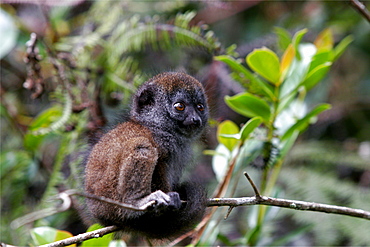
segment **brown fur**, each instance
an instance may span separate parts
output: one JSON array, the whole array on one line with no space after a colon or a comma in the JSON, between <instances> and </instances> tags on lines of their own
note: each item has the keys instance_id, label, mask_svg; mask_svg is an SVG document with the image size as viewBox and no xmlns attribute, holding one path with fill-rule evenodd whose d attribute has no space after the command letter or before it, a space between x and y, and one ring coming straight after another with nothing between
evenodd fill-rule
<instances>
[{"instance_id":1,"label":"brown fur","mask_svg":"<svg viewBox=\"0 0 370 247\"><path fill-rule=\"evenodd\" d=\"M205 208L206 195L203 189L194 183L180 183L181 174L184 166L188 164L191 156L191 144L199 135L207 123L208 113L204 91L200 83L190 76L180 73L163 73L151 79L142 86L134 97L130 120L117 126L112 130L103 136L93 148L88 158L85 173L85 188L86 192L136 206L140 206L150 201L156 201L157 205L154 209L143 212L139 212L125 209L95 200L88 200L88 207L93 217L105 225L118 225L125 231L143 234L152 238L167 238L178 235L191 229L202 218ZM178 100L184 101L187 111L181 112L175 111L172 104ZM201 111L197 110L197 104L204 104L205 109ZM182 204L180 199L188 202Z\"/></svg>"}]
</instances>

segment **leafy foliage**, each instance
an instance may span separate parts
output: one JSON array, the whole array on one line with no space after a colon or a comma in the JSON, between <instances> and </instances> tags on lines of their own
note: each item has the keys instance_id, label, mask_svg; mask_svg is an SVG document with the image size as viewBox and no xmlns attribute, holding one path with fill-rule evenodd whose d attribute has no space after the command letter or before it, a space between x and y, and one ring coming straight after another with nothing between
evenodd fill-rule
<instances>
[{"instance_id":1,"label":"leafy foliage","mask_svg":"<svg viewBox=\"0 0 370 247\"><path fill-rule=\"evenodd\" d=\"M330 87L324 82L329 69L335 79L335 87L331 87L335 122L345 111L338 111L334 102L344 103L350 121L346 130L342 125L333 132L332 139L347 137L366 140L369 133L367 112L355 104L348 106L348 102L362 96L361 105L368 100L368 26L348 6L327 2L300 2L292 5L282 2L262 4L233 16L226 21L210 21L207 25L194 23L197 18L207 17L207 11L200 11L214 8L211 2L159 1L75 1L82 3L75 5L53 7L51 2L38 10L31 4L2 4L1 16L5 21L0 24L0 53L2 70L1 81L1 139L1 241L15 245L40 244L54 241L57 234L71 235L58 229L66 229L75 235L86 230L73 214L74 210L49 216L41 214L28 218L27 224L15 229L15 222L32 212L40 212L51 207L50 201L59 191L70 188L82 188L82 150L86 150L86 138L100 136L102 126L117 122L117 114L126 108L131 95L148 76L163 70L186 70L191 74L205 76L204 81L219 82L223 93L232 83L224 68L215 66L224 63L231 69L230 77L246 88L240 94L225 97L226 105L248 119L242 127L231 121L220 122L217 135L219 145L209 153L213 154L212 168L216 175L209 188L222 187L219 195L250 195L254 192L244 182L238 183L242 173L248 166L248 172L258 183L263 194L311 201L315 201L366 209L369 200L368 185L363 184L360 192L358 183L349 180L367 172L368 162L352 151L344 153L334 142L305 142L302 136L299 145L295 144L299 135L316 121L318 115L331 107L327 104L316 104L327 101L327 97L317 100ZM280 245L309 239L309 244L346 245L367 245L367 222L359 222L347 217L321 215L256 206L234 209L227 221L222 221L227 211L220 207L209 222L198 244L211 245ZM29 55L25 44L32 32L37 33L38 42L34 47L36 61L24 64L23 59ZM95 239L82 245L123 246L124 242L113 242L110 235L103 239ZM262 35L270 33L276 23L291 30L304 26L308 28L293 34L283 28L275 27L277 40ZM210 100L219 97L217 84L208 85ZM349 45L357 48L333 67L333 63L340 58ZM335 36L330 29L324 29L314 41L311 36L328 23L332 24ZM232 10L233 1L219 4ZM267 46L246 52L245 45L255 47ZM354 34L345 38L336 45L337 39L348 33ZM81 198L74 198L76 209L82 203ZM350 176L336 174L343 171L357 173ZM42 86L37 99L33 95L38 86ZM272 15L278 7L283 18ZM288 11L295 6L303 7L300 11ZM315 126L315 131L323 131L326 127ZM26 79L35 87L27 87ZM249 43L254 38L257 44ZM38 69L40 77L35 79ZM346 142L345 147L353 145Z\"/></svg>"},{"instance_id":2,"label":"leafy foliage","mask_svg":"<svg viewBox=\"0 0 370 247\"><path fill-rule=\"evenodd\" d=\"M334 48L331 30L327 29L320 33L313 44L309 43L300 43L307 30L298 31L291 39L285 30L278 28L277 32L279 44L285 48L281 60L273 50L264 47L253 51L246 56L246 63L253 72L231 57L223 55L214 58L225 63L232 69L235 78L242 80L248 92L243 92L232 97L226 96L225 100L228 106L239 114L252 119L244 125L248 128L254 123L245 139L241 140L240 144L236 145L236 140L240 140L243 134L234 134L236 125L229 121L220 124L218 131L220 146L226 146L229 151L221 154L227 157L222 164L218 162L217 166L227 166L231 159L238 159L234 174L240 174L240 168L250 164L256 164L258 154L262 159L261 165L260 191L262 195L271 195L275 190L275 185L285 157L297 138L299 133L303 132L316 118L322 112L331 108L329 104L319 104L310 111L306 110L310 107L305 103L305 96L327 73L332 64L348 45L350 38L346 38ZM244 244L253 245L260 243L262 230L266 222L267 208L264 206L260 206L257 215L248 232ZM223 149L218 146L216 156ZM239 157L253 157L253 159L243 159ZM227 138L235 139L234 143L228 139ZM218 170L226 171L226 169L218 168ZM256 128L262 122L263 126ZM221 161L215 157L214 161Z\"/></svg>"}]
</instances>

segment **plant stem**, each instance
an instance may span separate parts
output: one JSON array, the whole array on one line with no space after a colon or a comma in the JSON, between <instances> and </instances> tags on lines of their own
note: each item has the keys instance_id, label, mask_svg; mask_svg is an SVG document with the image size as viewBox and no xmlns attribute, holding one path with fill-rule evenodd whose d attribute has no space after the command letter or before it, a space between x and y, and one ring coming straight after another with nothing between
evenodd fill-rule
<instances>
[{"instance_id":1,"label":"plant stem","mask_svg":"<svg viewBox=\"0 0 370 247\"><path fill-rule=\"evenodd\" d=\"M270 169L267 164L261 175L261 183L260 188L261 194L268 196L271 192L276 182L278 176L280 172L280 168L283 162L279 160L275 166ZM274 136L274 124L276 120L278 111L279 102L279 86L275 86L275 91L276 101L275 99L272 105L272 113L270 122L268 126L267 142L271 144ZM258 231L257 235L261 234L262 227L266 212L267 206L264 205L259 207L258 215L257 220ZM252 245L256 245L256 242L253 242ZM269 150L270 154L271 156L271 150ZM258 237L254 240L257 241ZM272 169L272 172L269 171Z\"/></svg>"}]
</instances>

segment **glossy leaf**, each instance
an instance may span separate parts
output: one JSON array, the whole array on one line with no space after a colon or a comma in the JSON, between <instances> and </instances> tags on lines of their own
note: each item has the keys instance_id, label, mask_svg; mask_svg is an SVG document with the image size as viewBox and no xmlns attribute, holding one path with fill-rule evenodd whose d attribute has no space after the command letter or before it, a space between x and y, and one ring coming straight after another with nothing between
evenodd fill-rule
<instances>
[{"instance_id":1,"label":"glossy leaf","mask_svg":"<svg viewBox=\"0 0 370 247\"><path fill-rule=\"evenodd\" d=\"M274 30L274 31L278 38L278 44L281 50L286 50L291 43L292 42L292 38L289 32L283 28L279 27L275 27Z\"/></svg>"},{"instance_id":2,"label":"glossy leaf","mask_svg":"<svg viewBox=\"0 0 370 247\"><path fill-rule=\"evenodd\" d=\"M299 31L293 36L292 43L294 47L297 52L296 51L296 56L298 59L299 61L301 58L301 54L299 50L298 51L298 46L299 46L301 41L303 37L307 32L309 30L305 29L303 29Z\"/></svg>"},{"instance_id":3,"label":"glossy leaf","mask_svg":"<svg viewBox=\"0 0 370 247\"><path fill-rule=\"evenodd\" d=\"M314 69L320 65L324 64L328 62L331 62L332 51L318 51L312 58L312 59L308 72L309 73Z\"/></svg>"},{"instance_id":4,"label":"glossy leaf","mask_svg":"<svg viewBox=\"0 0 370 247\"><path fill-rule=\"evenodd\" d=\"M290 44L285 51L282 57L280 67L281 74L280 79L280 83L284 80L287 73L292 63L295 56L295 50L292 44Z\"/></svg>"},{"instance_id":5,"label":"glossy leaf","mask_svg":"<svg viewBox=\"0 0 370 247\"><path fill-rule=\"evenodd\" d=\"M326 28L318 35L314 42L314 44L317 48L319 50L331 50L333 47L333 36L332 32L330 28Z\"/></svg>"},{"instance_id":6,"label":"glossy leaf","mask_svg":"<svg viewBox=\"0 0 370 247\"><path fill-rule=\"evenodd\" d=\"M280 64L278 56L272 51L267 48L263 48L259 49L256 49L250 53L248 55L246 59L248 66L264 78L270 82L274 84L278 84L279 83L280 75Z\"/></svg>"},{"instance_id":7,"label":"glossy leaf","mask_svg":"<svg viewBox=\"0 0 370 247\"><path fill-rule=\"evenodd\" d=\"M236 112L242 115L248 117L252 117L250 118L261 116L266 124L269 120L271 114L269 105L263 100L260 98L251 94L247 93L242 93L231 97L229 96L225 96L225 101L228 106Z\"/></svg>"},{"instance_id":8,"label":"glossy leaf","mask_svg":"<svg viewBox=\"0 0 370 247\"><path fill-rule=\"evenodd\" d=\"M24 140L24 147L28 150L33 151L37 150L39 146L42 142L45 139L46 135L35 135L34 132L41 129L47 128L59 119L63 114L63 109L59 106L54 106L48 109L47 109L38 115L33 121L29 127L29 132L26 133Z\"/></svg>"},{"instance_id":9,"label":"glossy leaf","mask_svg":"<svg viewBox=\"0 0 370 247\"><path fill-rule=\"evenodd\" d=\"M315 117L322 112L331 108L332 107L328 104L321 104L316 107L309 113L304 117L296 122L293 126L288 129L281 138L281 140L285 140L293 135L295 131L301 131L305 129L310 123L313 117Z\"/></svg>"},{"instance_id":10,"label":"glossy leaf","mask_svg":"<svg viewBox=\"0 0 370 247\"><path fill-rule=\"evenodd\" d=\"M273 92L273 88L269 84L252 74L249 70L239 63L233 58L229 56L221 55L222 56L218 56L214 57L215 60L224 62L225 63L235 72L246 78L251 81L255 85L260 88L263 95L267 97L272 100L276 98Z\"/></svg>"},{"instance_id":11,"label":"glossy leaf","mask_svg":"<svg viewBox=\"0 0 370 247\"><path fill-rule=\"evenodd\" d=\"M238 134L239 132L239 127L233 122L229 120L225 120L227 121L224 121L218 126L217 133L218 142L222 144L230 151L232 151L237 143L239 141L235 140L238 138L229 138L222 135L229 135Z\"/></svg>"},{"instance_id":12,"label":"glossy leaf","mask_svg":"<svg viewBox=\"0 0 370 247\"><path fill-rule=\"evenodd\" d=\"M333 52L333 56L332 61L334 61L338 59L343 53L349 45L354 39L352 35L350 35L346 37L334 48Z\"/></svg>"},{"instance_id":13,"label":"glossy leaf","mask_svg":"<svg viewBox=\"0 0 370 247\"><path fill-rule=\"evenodd\" d=\"M248 79L250 80L254 80L255 78L253 74L246 68L235 60L235 59L230 56L224 55L219 55L221 56L216 56L213 58L217 61L220 61L226 63L234 72L241 73Z\"/></svg>"},{"instance_id":14,"label":"glossy leaf","mask_svg":"<svg viewBox=\"0 0 370 247\"><path fill-rule=\"evenodd\" d=\"M260 117L255 117L251 119L242 127L242 128L240 132L240 138L243 142L244 141L249 138L249 135L259 126L262 121L262 118Z\"/></svg>"},{"instance_id":15,"label":"glossy leaf","mask_svg":"<svg viewBox=\"0 0 370 247\"><path fill-rule=\"evenodd\" d=\"M302 84L306 89L308 91L311 89L326 76L331 66L331 62L328 62L324 64L318 66L308 74L306 78Z\"/></svg>"},{"instance_id":16,"label":"glossy leaf","mask_svg":"<svg viewBox=\"0 0 370 247\"><path fill-rule=\"evenodd\" d=\"M38 227L31 230L31 236L36 246L37 245L41 245L50 243L54 242L56 234L57 234L57 230L53 228L45 226L41 227Z\"/></svg>"}]
</instances>

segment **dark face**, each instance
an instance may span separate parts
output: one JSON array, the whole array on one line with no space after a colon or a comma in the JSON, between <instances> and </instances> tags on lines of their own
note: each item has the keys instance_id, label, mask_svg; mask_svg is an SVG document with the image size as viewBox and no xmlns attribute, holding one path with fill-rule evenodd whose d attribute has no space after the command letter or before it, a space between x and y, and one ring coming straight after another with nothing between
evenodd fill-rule
<instances>
[{"instance_id":1,"label":"dark face","mask_svg":"<svg viewBox=\"0 0 370 247\"><path fill-rule=\"evenodd\" d=\"M163 73L145 83L138 91L135 96L131 112L131 118L150 128L161 129L166 132L173 132L189 138L194 137L201 133L208 121L208 108L202 85L192 77L185 74L175 73Z\"/></svg>"},{"instance_id":2,"label":"dark face","mask_svg":"<svg viewBox=\"0 0 370 247\"><path fill-rule=\"evenodd\" d=\"M169 117L172 121L177 132L189 137L195 136L201 132L207 124L208 118L208 108L205 97L202 90L193 90L189 91L182 89L171 95L168 100L168 105L167 109L169 114Z\"/></svg>"}]
</instances>

